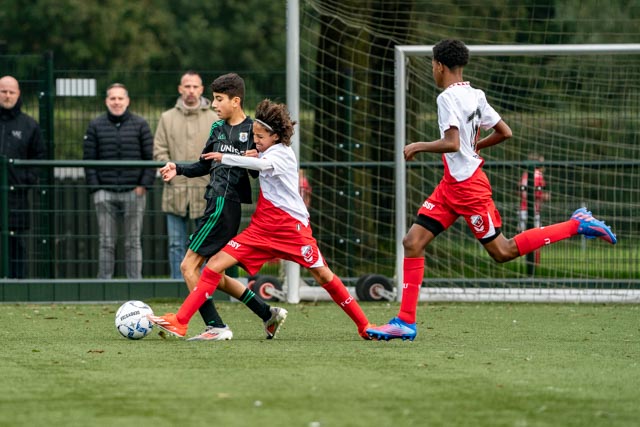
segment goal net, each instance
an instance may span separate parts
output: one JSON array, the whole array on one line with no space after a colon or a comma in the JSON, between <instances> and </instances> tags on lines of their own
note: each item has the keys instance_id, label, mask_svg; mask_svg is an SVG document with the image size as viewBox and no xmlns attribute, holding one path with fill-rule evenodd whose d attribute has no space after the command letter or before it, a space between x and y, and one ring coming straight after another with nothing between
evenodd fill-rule
<instances>
[{"instance_id":1,"label":"goal net","mask_svg":"<svg viewBox=\"0 0 640 427\"><path fill-rule=\"evenodd\" d=\"M640 51L637 45L583 45L587 42L633 41L637 20L624 21L621 14L594 28L593 19L572 17L570 7L553 9L507 6L500 18L491 18L479 1L469 14L457 9L445 15L434 2L390 2L321 1L307 0L300 4L300 161L312 188L310 211L314 232L331 268L351 286L371 273L388 278L394 286L401 282L402 240L418 208L442 176L441 156L422 153L416 161L404 163L400 148L411 141L436 139L439 135L435 98L439 93L431 75L431 45L418 45L450 37L462 38L472 50L471 62L465 69L465 79L485 91L490 102L513 129L515 138L482 152L506 236L511 238L521 228L522 209L527 211L525 227L532 227L538 218L542 225L565 221L576 208L585 206L613 227L620 240L616 246L577 237L543 248L539 253L504 264L494 263L461 220L427 247L423 296L427 300L572 301L640 301L640 250L637 244L640 232L634 216L640 206L640 143L637 130L640 120ZM519 52L499 52L512 45L479 46L497 42L522 44ZM536 190L536 169L543 174L545 186ZM559 42L576 44L560 52ZM574 22L569 30L562 22ZM521 185L526 173L529 185Z\"/></svg>"},{"instance_id":2,"label":"goal net","mask_svg":"<svg viewBox=\"0 0 640 427\"><path fill-rule=\"evenodd\" d=\"M574 238L544 248L537 253L506 264L495 264L471 235L462 221L438 238L427 251L426 290L428 300L445 299L615 301L636 300L639 274L635 239L628 240L634 233L634 211L639 200L637 132L640 88L635 82L640 50L639 44L616 45L470 45L471 61L465 69L465 76L477 87L484 88L490 101L514 131L515 139L480 152L486 162L484 169L492 182L495 200L503 218L503 231L509 238L521 229L564 221L576 208L585 206L610 223L622 243L614 248L603 242ZM396 46L396 154L409 141L434 139L439 137L435 99L439 92L431 76L431 46ZM420 202L439 181L443 171L438 158L406 163L396 155L397 235L407 228L404 220L411 221L416 208L407 208L413 199ZM401 280L402 256L396 258L396 277ZM401 241L397 240L397 255L402 250Z\"/></svg>"}]
</instances>

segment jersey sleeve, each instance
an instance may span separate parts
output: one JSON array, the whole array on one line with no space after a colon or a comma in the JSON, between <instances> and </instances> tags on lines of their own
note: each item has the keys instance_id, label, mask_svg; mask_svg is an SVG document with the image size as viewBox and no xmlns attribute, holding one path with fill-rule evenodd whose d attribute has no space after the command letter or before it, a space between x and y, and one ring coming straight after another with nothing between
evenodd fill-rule
<instances>
[{"instance_id":1,"label":"jersey sleeve","mask_svg":"<svg viewBox=\"0 0 640 427\"><path fill-rule=\"evenodd\" d=\"M441 133L441 137L444 137L445 132L452 127L460 128L460 124L450 97L446 96L443 92L437 99L438 119L439 128Z\"/></svg>"},{"instance_id":2,"label":"jersey sleeve","mask_svg":"<svg viewBox=\"0 0 640 427\"><path fill-rule=\"evenodd\" d=\"M229 154L223 154L221 163L225 165L243 167L248 169L257 170L262 172L274 169L272 162L266 158L262 158L248 157Z\"/></svg>"},{"instance_id":3,"label":"jersey sleeve","mask_svg":"<svg viewBox=\"0 0 640 427\"><path fill-rule=\"evenodd\" d=\"M501 119L501 117L493 108L488 102L485 95L483 91L478 90L479 94L478 98L479 98L478 103L481 113L481 120L480 125L484 130L489 129L494 127Z\"/></svg>"}]
</instances>

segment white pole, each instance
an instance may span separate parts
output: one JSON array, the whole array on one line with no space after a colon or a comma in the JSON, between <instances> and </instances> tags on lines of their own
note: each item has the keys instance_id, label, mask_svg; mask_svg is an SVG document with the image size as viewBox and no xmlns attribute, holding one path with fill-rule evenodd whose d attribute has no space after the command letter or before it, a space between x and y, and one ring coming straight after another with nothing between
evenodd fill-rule
<instances>
[{"instance_id":1,"label":"white pole","mask_svg":"<svg viewBox=\"0 0 640 427\"><path fill-rule=\"evenodd\" d=\"M397 300L401 301L402 297L403 279L403 267L404 251L402 243L402 238L406 231L406 180L405 161L403 151L406 138L406 102L405 98L406 84L405 57L404 52L396 46L395 53L395 156L396 205L395 203L396 210L395 214L396 222L395 232L396 242L396 268L395 281L397 293Z\"/></svg>"},{"instance_id":2,"label":"white pole","mask_svg":"<svg viewBox=\"0 0 640 427\"><path fill-rule=\"evenodd\" d=\"M298 0L287 0L287 67L286 71L287 103L289 111L293 119L299 122L300 118L299 95L299 5ZM285 261L285 282L287 286L287 302L292 303L300 303L300 298L299 290L300 284L300 266L296 263ZM292 138L292 146L298 160L300 159L300 150L299 129L296 129Z\"/></svg>"}]
</instances>

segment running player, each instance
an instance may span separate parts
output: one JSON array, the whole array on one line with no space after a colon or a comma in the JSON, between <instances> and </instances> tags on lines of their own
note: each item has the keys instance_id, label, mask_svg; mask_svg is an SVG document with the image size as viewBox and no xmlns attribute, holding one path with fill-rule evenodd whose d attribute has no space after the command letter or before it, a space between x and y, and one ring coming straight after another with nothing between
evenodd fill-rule
<instances>
[{"instance_id":1,"label":"running player","mask_svg":"<svg viewBox=\"0 0 640 427\"><path fill-rule=\"evenodd\" d=\"M501 232L501 218L492 199L491 185L481 167L484 161L478 154L479 150L498 144L512 136L512 131L487 101L484 92L474 88L462 78L463 68L468 62L469 50L460 40L443 40L433 47L432 71L436 85L445 90L437 97L438 117L441 139L429 142L415 142L404 147L405 160L411 160L420 152L442 153L444 165L444 177L418 210L417 217L404 239L403 295L398 315L385 325L366 330L372 338L386 340L397 338L414 340L416 333L416 308L424 273L424 249L437 235L451 226L459 216L463 216L471 230L493 259L498 262L503 263L533 251L545 245L580 234L590 238L600 238L611 244L616 244L616 237L604 222L597 220L584 208L577 209L568 221L544 227L527 230L508 240ZM489 135L479 140L479 128L494 130Z\"/></svg>"},{"instance_id":2,"label":"running player","mask_svg":"<svg viewBox=\"0 0 640 427\"><path fill-rule=\"evenodd\" d=\"M291 119L285 105L264 100L258 105L253 124L254 139L258 153L257 157L241 156L234 153L208 152L203 157L223 165L241 167L259 171L260 193L255 211L247 228L234 238L219 252L207 262L197 286L184 302L176 314L169 313L163 316L148 316L151 321L174 335L185 336L190 319L203 301L219 287L231 295L242 293L244 287L238 282L230 282L222 276L226 268L238 264L251 274L256 274L264 263L275 258L293 261L308 269L313 277L356 324L359 335L365 339L370 339L366 332L369 323L358 303L350 294L338 276L331 271L319 250L311 229L308 211L299 192L298 162L290 145L295 123ZM273 322L267 333L275 336L282 322Z\"/></svg>"}]
</instances>

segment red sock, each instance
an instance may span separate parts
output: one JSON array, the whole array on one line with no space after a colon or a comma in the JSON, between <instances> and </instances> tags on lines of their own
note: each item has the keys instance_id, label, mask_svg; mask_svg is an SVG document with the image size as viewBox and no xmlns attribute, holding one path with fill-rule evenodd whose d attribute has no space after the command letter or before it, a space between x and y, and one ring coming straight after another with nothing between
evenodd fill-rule
<instances>
[{"instance_id":1,"label":"red sock","mask_svg":"<svg viewBox=\"0 0 640 427\"><path fill-rule=\"evenodd\" d=\"M368 325L368 320L358 303L350 294L339 277L335 274L331 281L323 285L322 286L330 295L334 302L336 302L354 322L357 326L359 331Z\"/></svg>"},{"instance_id":2,"label":"red sock","mask_svg":"<svg viewBox=\"0 0 640 427\"><path fill-rule=\"evenodd\" d=\"M579 226L579 222L575 220L569 220L564 222L538 228L529 229L513 237L521 256L534 251L544 246L573 236L577 234L577 230Z\"/></svg>"},{"instance_id":3,"label":"red sock","mask_svg":"<svg viewBox=\"0 0 640 427\"><path fill-rule=\"evenodd\" d=\"M404 280L400 310L398 316L401 320L407 323L416 323L416 311L420 290L424 275L424 258L408 258L404 257L403 276Z\"/></svg>"},{"instance_id":4,"label":"red sock","mask_svg":"<svg viewBox=\"0 0 640 427\"><path fill-rule=\"evenodd\" d=\"M192 316L197 312L200 307L208 298L212 297L222 277L222 275L205 266L202 271L200 278L196 286L193 290L187 297L179 309L176 315L177 320L183 324L188 324Z\"/></svg>"}]
</instances>

